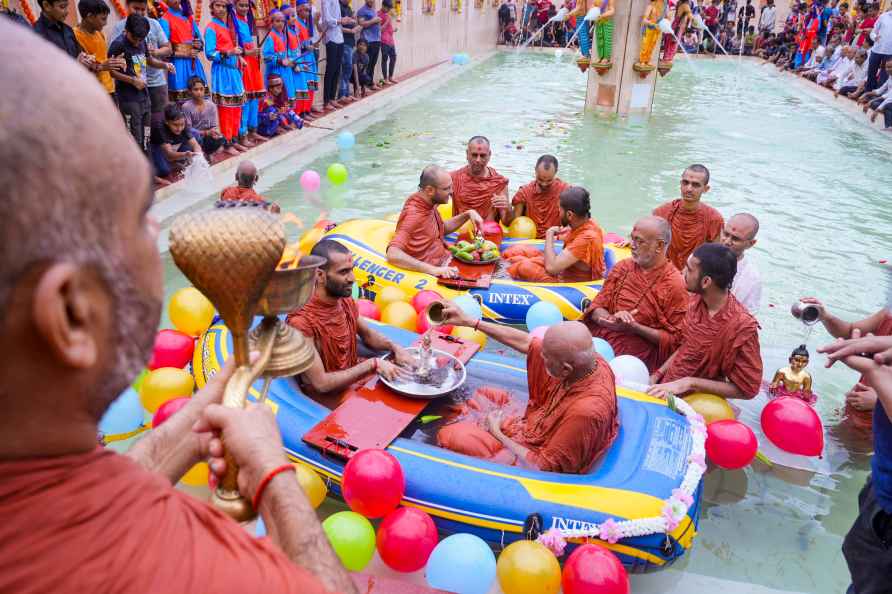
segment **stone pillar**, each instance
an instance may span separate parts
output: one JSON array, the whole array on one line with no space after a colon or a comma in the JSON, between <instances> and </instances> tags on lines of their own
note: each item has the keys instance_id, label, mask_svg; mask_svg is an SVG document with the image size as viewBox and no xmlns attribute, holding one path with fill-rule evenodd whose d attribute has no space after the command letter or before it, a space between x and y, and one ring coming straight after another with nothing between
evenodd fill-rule
<instances>
[{"instance_id":1,"label":"stone pillar","mask_svg":"<svg viewBox=\"0 0 892 594\"><path fill-rule=\"evenodd\" d=\"M594 66L598 59L596 49L592 50L592 67L589 67L585 107L589 110L622 115L651 113L654 90L658 74L656 70L649 73L643 78L632 66L638 61L641 41L641 24L642 18L649 4L649 0L616 0L615 5L612 68L602 74ZM651 59L651 64L656 66L661 45L658 42Z\"/></svg>"}]
</instances>

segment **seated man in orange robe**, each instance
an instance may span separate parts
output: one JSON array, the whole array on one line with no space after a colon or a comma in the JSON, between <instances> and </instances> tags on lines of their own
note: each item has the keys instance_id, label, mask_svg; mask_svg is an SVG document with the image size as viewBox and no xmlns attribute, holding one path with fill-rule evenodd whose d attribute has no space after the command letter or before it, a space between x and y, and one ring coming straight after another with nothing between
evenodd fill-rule
<instances>
[{"instance_id":1,"label":"seated man in orange robe","mask_svg":"<svg viewBox=\"0 0 892 594\"><path fill-rule=\"evenodd\" d=\"M668 202L654 209L653 214L665 218L672 226L672 241L668 250L668 258L678 270L683 270L690 255L700 244L719 241L724 224L723 218L718 211L701 201L701 196L710 190L709 182L710 178L709 170L703 165L695 164L690 166L684 171L681 181L681 190L682 198Z\"/></svg>"},{"instance_id":2,"label":"seated man in orange robe","mask_svg":"<svg viewBox=\"0 0 892 594\"><path fill-rule=\"evenodd\" d=\"M543 339L531 337L528 333L500 324L471 320L456 306L447 303L444 309L447 324L474 326L492 338L527 355L529 402L522 417L503 418L503 410L496 410L487 416L484 428L473 422L461 421L444 426L438 433L439 446L464 454L551 472L578 474L587 472L616 439L619 426L614 374L607 362L594 351L590 335L584 325L578 322L564 322L549 328Z\"/></svg>"},{"instance_id":3,"label":"seated man in orange robe","mask_svg":"<svg viewBox=\"0 0 892 594\"><path fill-rule=\"evenodd\" d=\"M269 204L269 211L279 214L280 210L279 204L271 203L253 189L259 177L256 167L251 161L245 160L238 165L235 177L236 184L225 188L221 193L220 200L225 202L230 201L255 202L263 204Z\"/></svg>"},{"instance_id":4,"label":"seated man in orange robe","mask_svg":"<svg viewBox=\"0 0 892 594\"><path fill-rule=\"evenodd\" d=\"M453 187L452 180L449 173L441 167L430 165L425 168L420 176L419 191L409 197L404 205L396 226L395 234L387 249L387 259L390 264L405 269L424 273L439 277L452 278L458 275L457 268L449 266L452 257L444 241L444 236L454 231L470 219L482 231L483 220L475 210L468 210L457 214L444 222L436 206L448 203Z\"/></svg>"},{"instance_id":5,"label":"seated man in orange robe","mask_svg":"<svg viewBox=\"0 0 892 594\"><path fill-rule=\"evenodd\" d=\"M301 308L287 316L287 323L299 330L315 343L316 355L312 366L299 377L301 385L314 395L321 397L330 396L337 400L349 385L376 372L388 379L393 379L402 372L398 365L411 366L415 360L404 349L373 329L359 315L351 290L355 281L352 255L348 248L333 240L323 239L313 247L311 254L326 258L327 263L317 269L316 289L310 300ZM378 357L360 360L357 353L357 336L372 350L393 352L395 364Z\"/></svg>"},{"instance_id":6,"label":"seated man in orange robe","mask_svg":"<svg viewBox=\"0 0 892 594\"><path fill-rule=\"evenodd\" d=\"M468 142L466 156L468 165L450 173L453 187L453 214L459 214L473 209L485 220L497 220L508 216L509 206L507 194L508 179L502 176L493 168L488 166L491 156L490 140L482 136L475 136Z\"/></svg>"},{"instance_id":7,"label":"seated man in orange robe","mask_svg":"<svg viewBox=\"0 0 892 594\"><path fill-rule=\"evenodd\" d=\"M668 393L683 395L695 392L704 392L727 398L751 399L759 392L763 371L758 332L758 324L755 319L730 291L736 269L737 257L729 248L719 244L707 243L697 248L689 258L684 273L687 290L694 294L684 321L683 333L679 348L651 377L653 385L647 390L650 394L665 397Z\"/></svg>"},{"instance_id":8,"label":"seated man in orange robe","mask_svg":"<svg viewBox=\"0 0 892 594\"><path fill-rule=\"evenodd\" d=\"M620 261L612 268L601 290L585 312L583 320L589 328L593 337L599 337L610 343L616 355L632 355L643 361L652 374L674 352L681 337L681 328L688 308L689 298L682 275L666 258L666 251L671 239L671 231L667 220L654 216L647 216L637 221L631 233L631 245L632 257Z\"/></svg>"},{"instance_id":9,"label":"seated man in orange robe","mask_svg":"<svg viewBox=\"0 0 892 594\"><path fill-rule=\"evenodd\" d=\"M163 305L163 264L158 248L159 225L150 213L153 181L147 161L120 121L108 116L115 105L90 72L26 29L0 18L4 66L0 71L0 113L8 114L26 105L41 117L6 118L0 128L0 162L11 165L1 169L4 215L0 220L0 341L2 345L0 439L0 593L120 592L130 594L187 592L294 594L356 593L352 580L330 546L314 510L290 469L274 414L262 403L236 409L221 406L224 387L235 369L232 361L161 425L137 438L126 454L96 445L100 420L149 360ZM271 537L259 539L206 502L174 486L193 465L207 460L217 477L225 470L224 453L239 465L238 485L248 502L253 499Z\"/></svg>"},{"instance_id":10,"label":"seated man in orange robe","mask_svg":"<svg viewBox=\"0 0 892 594\"><path fill-rule=\"evenodd\" d=\"M535 222L537 231L537 239L544 239L547 228L562 224L559 209L559 197L561 192L571 186L557 177L558 169L558 161L554 156L545 154L538 158L535 168L535 180L521 187L512 199L513 212L506 209L506 216L502 220L502 224L509 225L515 217L524 216L528 217Z\"/></svg>"},{"instance_id":11,"label":"seated man in orange robe","mask_svg":"<svg viewBox=\"0 0 892 594\"><path fill-rule=\"evenodd\" d=\"M544 253L530 245L519 245L508 249L501 256L509 262L508 271L513 279L536 282L579 282L604 278L605 264L602 230L590 216L590 200L588 191L578 186L571 186L560 193L559 210L563 229L557 226L548 228L545 235ZM555 236L562 232L565 243L560 254L556 254L554 246Z\"/></svg>"}]
</instances>

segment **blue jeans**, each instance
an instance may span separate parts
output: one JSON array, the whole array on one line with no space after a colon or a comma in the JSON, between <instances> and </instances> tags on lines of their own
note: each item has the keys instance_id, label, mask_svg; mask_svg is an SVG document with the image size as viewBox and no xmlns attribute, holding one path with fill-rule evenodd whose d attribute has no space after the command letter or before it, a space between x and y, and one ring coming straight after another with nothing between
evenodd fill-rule
<instances>
[{"instance_id":1,"label":"blue jeans","mask_svg":"<svg viewBox=\"0 0 892 594\"><path fill-rule=\"evenodd\" d=\"M350 85L352 81L353 69L353 55L355 51L355 47L344 44L341 72L341 78L338 98L350 96Z\"/></svg>"}]
</instances>

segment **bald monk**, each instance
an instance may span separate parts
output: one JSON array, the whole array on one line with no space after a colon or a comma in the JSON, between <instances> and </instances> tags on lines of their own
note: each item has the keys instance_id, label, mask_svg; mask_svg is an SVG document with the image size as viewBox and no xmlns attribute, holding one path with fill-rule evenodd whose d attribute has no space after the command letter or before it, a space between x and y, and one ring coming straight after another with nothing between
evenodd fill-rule
<instances>
[{"instance_id":1,"label":"bald monk","mask_svg":"<svg viewBox=\"0 0 892 594\"><path fill-rule=\"evenodd\" d=\"M571 186L561 192L559 200L559 213L562 227L553 226L546 230L544 252L528 245L520 245L507 249L502 256L509 262L508 271L513 279L536 282L582 282L603 278L606 269L603 245L603 232L590 215L590 199L588 191L579 186ZM555 238L560 233L563 237L564 247L558 255L554 246Z\"/></svg>"},{"instance_id":2,"label":"bald monk","mask_svg":"<svg viewBox=\"0 0 892 594\"><path fill-rule=\"evenodd\" d=\"M485 220L499 220L509 216L509 206L507 193L508 179L499 174L494 168L488 166L491 156L490 140L483 136L474 136L469 140L466 151L467 165L450 173L453 186L453 214L459 214L473 209Z\"/></svg>"},{"instance_id":3,"label":"bald monk","mask_svg":"<svg viewBox=\"0 0 892 594\"><path fill-rule=\"evenodd\" d=\"M616 355L632 355L643 361L651 373L658 369L677 347L681 337L681 330L688 306L689 297L682 274L667 261L666 252L671 240L671 231L668 222L660 217L648 216L636 221L631 234L631 258L621 260L612 268L601 290L584 313L583 320L589 328L593 337L601 338L609 342Z\"/></svg>"},{"instance_id":4,"label":"bald monk","mask_svg":"<svg viewBox=\"0 0 892 594\"><path fill-rule=\"evenodd\" d=\"M672 241L668 250L668 258L677 269L683 270L690 254L702 243L718 242L724 223L721 213L701 201L701 196L709 191L709 170L703 165L695 164L690 166L684 171L681 181L681 198L664 204L654 209L653 214L664 218L671 223Z\"/></svg>"},{"instance_id":5,"label":"bald monk","mask_svg":"<svg viewBox=\"0 0 892 594\"><path fill-rule=\"evenodd\" d=\"M578 474L587 472L616 439L619 426L614 376L607 362L594 351L587 327L578 322L564 322L549 328L543 339L535 338L525 332L503 325L470 319L455 305L447 303L444 308L447 324L475 327L492 338L527 355L529 402L522 417L504 418L501 410L494 411L486 418L486 428L468 421L460 421L443 427L438 434L439 446L464 454L545 471Z\"/></svg>"},{"instance_id":6,"label":"bald monk","mask_svg":"<svg viewBox=\"0 0 892 594\"><path fill-rule=\"evenodd\" d=\"M97 424L110 405L149 361L163 303L163 267L157 245L159 225L149 213L153 198L150 165L123 126L108 115L115 107L94 76L41 38L6 20L1 20L0 114L19 113L0 125L0 162L16 166L0 168L3 215L0 219L0 417L0 592L113 592L129 594L199 591L223 594L356 592L348 575L330 547L316 515L291 472L270 473L288 464L272 409L262 404L238 410L221 406L223 386L234 370L229 364L160 427L144 434L125 456L97 445ZM208 461L217 476L226 471L220 434L239 468L239 488L250 501L268 477L257 506L272 538L258 539L208 504L172 486L197 462Z\"/></svg>"},{"instance_id":7,"label":"bald monk","mask_svg":"<svg viewBox=\"0 0 892 594\"><path fill-rule=\"evenodd\" d=\"M559 205L559 198L562 191L571 186L557 177L558 169L558 160L554 156L546 154L539 157L535 167L535 180L521 187L514 196L512 200L512 209L506 210L506 217L501 221L508 226L515 217L524 216L528 217L535 222L537 231L537 239L544 239L547 229L561 224Z\"/></svg>"},{"instance_id":8,"label":"bald monk","mask_svg":"<svg viewBox=\"0 0 892 594\"><path fill-rule=\"evenodd\" d=\"M245 160L238 164L235 177L236 184L225 188L221 193L220 200L225 202L230 201L255 202L265 204L269 204L269 211L276 213L280 213L280 206L274 202L270 202L265 198L257 193L253 188L259 178L259 176L256 166L250 160Z\"/></svg>"},{"instance_id":9,"label":"bald monk","mask_svg":"<svg viewBox=\"0 0 892 594\"><path fill-rule=\"evenodd\" d=\"M721 235L721 243L733 251L737 257L737 270L732 287L731 292L754 316L759 309L761 304L762 283L760 274L751 257L745 257L746 253L756 244L759 227L758 219L749 213L738 213L729 218L723 228Z\"/></svg>"},{"instance_id":10,"label":"bald monk","mask_svg":"<svg viewBox=\"0 0 892 594\"><path fill-rule=\"evenodd\" d=\"M737 300L730 291L736 268L736 256L727 247L709 242L697 248L689 258L684 273L687 290L694 294L685 318L680 347L651 377L652 385L647 392L664 398L668 393L683 395L695 392L705 392L729 399L751 399L759 392L763 370L756 319Z\"/></svg>"},{"instance_id":11,"label":"bald monk","mask_svg":"<svg viewBox=\"0 0 892 594\"><path fill-rule=\"evenodd\" d=\"M402 374L400 366L411 366L415 360L407 351L370 327L358 314L356 303L350 294L355 280L353 270L353 257L348 248L333 240L323 239L313 247L311 254L325 258L327 263L317 269L316 289L311 299L301 308L287 316L286 321L313 341L316 351L313 365L298 378L302 386L310 393L319 397L334 396L336 400L349 385L376 372L390 380ZM371 350L393 352L395 364L385 359L371 358L360 361L357 352L357 335Z\"/></svg>"},{"instance_id":12,"label":"bald monk","mask_svg":"<svg viewBox=\"0 0 892 594\"><path fill-rule=\"evenodd\" d=\"M437 277L452 278L458 276L458 269L448 265L452 258L443 239L445 235L456 230L469 220L473 221L478 230L482 230L483 220L475 210L465 210L444 222L436 206L447 203L453 190L452 178L446 170L433 164L424 168L420 177L419 190L408 198L404 205L396 226L395 235L388 246L386 254L389 263L400 268L430 274Z\"/></svg>"}]
</instances>

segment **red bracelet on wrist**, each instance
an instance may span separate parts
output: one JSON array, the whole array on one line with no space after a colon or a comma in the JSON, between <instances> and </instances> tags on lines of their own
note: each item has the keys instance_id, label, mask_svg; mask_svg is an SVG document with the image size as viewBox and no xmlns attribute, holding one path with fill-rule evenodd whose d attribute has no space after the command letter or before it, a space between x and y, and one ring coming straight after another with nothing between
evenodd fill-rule
<instances>
[{"instance_id":1,"label":"red bracelet on wrist","mask_svg":"<svg viewBox=\"0 0 892 594\"><path fill-rule=\"evenodd\" d=\"M479 317L475 324L473 328L474 331L478 331L478 328L481 320Z\"/></svg>"},{"instance_id":2,"label":"red bracelet on wrist","mask_svg":"<svg viewBox=\"0 0 892 594\"><path fill-rule=\"evenodd\" d=\"M270 481L277 475L283 472L290 471L296 471L295 467L291 464L285 464L278 467L269 472L261 481L252 499L252 507L256 512L259 508L260 503L263 494Z\"/></svg>"}]
</instances>

